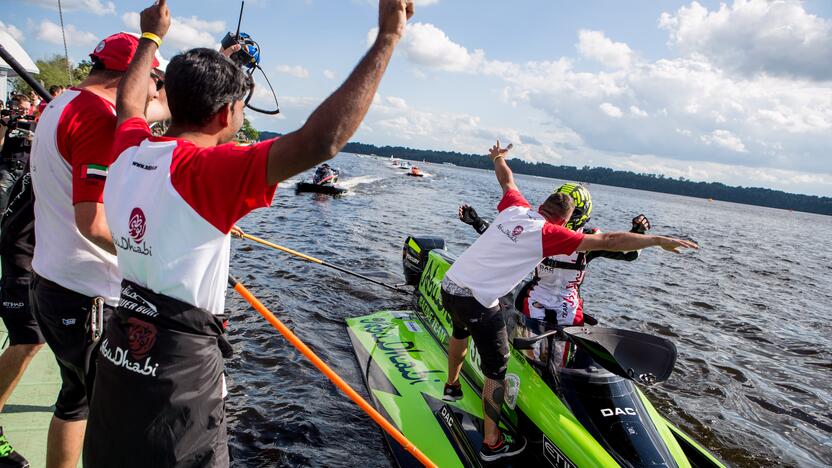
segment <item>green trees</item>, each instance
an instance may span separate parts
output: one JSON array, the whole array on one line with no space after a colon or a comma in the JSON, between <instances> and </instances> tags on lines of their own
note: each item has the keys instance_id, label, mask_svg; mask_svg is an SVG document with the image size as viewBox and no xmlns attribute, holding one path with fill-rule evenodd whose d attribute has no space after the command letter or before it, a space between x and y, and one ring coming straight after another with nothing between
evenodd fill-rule
<instances>
[{"instance_id":1,"label":"green trees","mask_svg":"<svg viewBox=\"0 0 832 468\"><path fill-rule=\"evenodd\" d=\"M43 84L44 88L48 89L52 85L68 86L72 84L77 84L86 78L92 66L91 62L87 61L83 61L76 65L68 64L66 58L60 55L55 55L51 58L46 60L37 60L36 64L40 72L33 76ZM12 85L15 92L27 94L32 90L21 78L14 78ZM70 81L70 73L72 78Z\"/></svg>"}]
</instances>

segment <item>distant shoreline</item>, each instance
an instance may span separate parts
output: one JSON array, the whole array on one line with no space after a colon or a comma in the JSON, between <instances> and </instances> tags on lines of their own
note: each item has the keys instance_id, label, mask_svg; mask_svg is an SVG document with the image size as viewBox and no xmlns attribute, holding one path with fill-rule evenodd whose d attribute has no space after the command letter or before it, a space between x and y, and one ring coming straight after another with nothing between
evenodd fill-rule
<instances>
[{"instance_id":1,"label":"distant shoreline","mask_svg":"<svg viewBox=\"0 0 832 468\"><path fill-rule=\"evenodd\" d=\"M795 194L782 191L755 187L736 187L717 182L696 182L682 178L678 179L652 174L642 174L599 167L556 166L546 163L533 163L518 159L511 159L511 169L517 173L557 179L590 183L686 196L826 215L832 215L832 197L822 197L811 195ZM484 169L491 169L491 162L484 156L455 152L413 149L405 147L377 146L368 144L351 142L346 145L342 151L348 153L372 155L388 158L392 157L419 162L424 161L431 163L451 163L457 166ZM261 140L275 137L279 135L271 132L259 132Z\"/></svg>"}]
</instances>

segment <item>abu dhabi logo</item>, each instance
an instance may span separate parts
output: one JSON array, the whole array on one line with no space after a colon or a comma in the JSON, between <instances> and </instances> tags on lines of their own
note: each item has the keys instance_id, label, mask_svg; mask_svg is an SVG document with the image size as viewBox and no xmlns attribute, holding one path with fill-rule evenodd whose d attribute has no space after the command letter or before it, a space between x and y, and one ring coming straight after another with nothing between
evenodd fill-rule
<instances>
[{"instance_id":1,"label":"abu dhabi logo","mask_svg":"<svg viewBox=\"0 0 832 468\"><path fill-rule=\"evenodd\" d=\"M140 208L136 207L131 212L129 220L129 235L137 242L141 242L146 232L146 218L143 212Z\"/></svg>"},{"instance_id":2,"label":"abu dhabi logo","mask_svg":"<svg viewBox=\"0 0 832 468\"><path fill-rule=\"evenodd\" d=\"M520 225L516 226L510 230L501 224L497 225L498 230L507 236L512 242L516 243L519 236L524 232L524 228Z\"/></svg>"}]
</instances>

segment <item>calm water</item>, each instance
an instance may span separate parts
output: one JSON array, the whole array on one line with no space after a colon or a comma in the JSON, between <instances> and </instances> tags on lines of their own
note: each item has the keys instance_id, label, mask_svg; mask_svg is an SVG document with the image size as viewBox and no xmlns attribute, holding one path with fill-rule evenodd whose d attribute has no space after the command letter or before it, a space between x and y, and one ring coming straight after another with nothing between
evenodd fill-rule
<instances>
[{"instance_id":1,"label":"calm water","mask_svg":"<svg viewBox=\"0 0 832 468\"><path fill-rule=\"evenodd\" d=\"M832 305L832 217L769 209L632 190L592 185L594 208L591 224L607 230L629 230L631 217L643 212L653 221L653 233L686 236L700 243L701 251L675 255L651 248L632 264L602 259L592 262L583 291L587 310L608 325L668 336L678 346L679 358L671 380L647 391L656 408L733 466L832 466L832 327L828 318ZM476 238L473 230L456 219L456 207L463 201L474 205L483 217L493 218L500 191L491 172L441 165L422 166L432 177L410 178L381 159L341 154L335 160L353 193L340 199L293 193L294 179L279 190L273 208L257 211L239 224L250 233L391 283L401 282L400 266L401 244L409 233L445 237L449 250L458 254ZM230 395L227 402L233 466L391 466L380 430L232 291L227 304L232 316L231 340L237 355L227 363ZM344 318L387 308L410 308L408 298L354 278L236 239L232 248L232 272L358 391L367 394L344 327ZM561 181L518 175L517 183L534 206Z\"/></svg>"}]
</instances>

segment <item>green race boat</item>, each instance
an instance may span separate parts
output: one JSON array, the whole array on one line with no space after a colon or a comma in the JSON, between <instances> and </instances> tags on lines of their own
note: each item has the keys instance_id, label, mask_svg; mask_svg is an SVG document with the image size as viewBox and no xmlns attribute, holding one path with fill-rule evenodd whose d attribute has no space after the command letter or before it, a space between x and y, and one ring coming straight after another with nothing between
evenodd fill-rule
<instances>
[{"instance_id":1,"label":"green race boat","mask_svg":"<svg viewBox=\"0 0 832 468\"><path fill-rule=\"evenodd\" d=\"M609 372L614 366L598 365L581 346L563 340L565 335L540 339L540 345L548 347L550 359L545 364L516 346L512 348L507 373L507 393L501 424L505 429L523 434L530 443L521 456L509 461L515 466L591 467L629 466L674 467L720 467L724 465L704 448L658 413L634 382L631 374ZM483 380L475 348L470 343L461 378L464 398L452 403L442 401L443 387L447 373L447 343L451 328L450 317L441 305L440 292L441 281L454 259L444 248L444 241L437 238L410 238L404 243L403 260L407 283L414 286L416 311L381 311L347 320L348 331L372 401L379 411L439 467L473 467L486 465L478 457L482 436L482 407L480 391ZM418 462L388 436L388 442L394 459L399 466L419 466ZM513 299L505 298L500 302L507 311L507 324L513 323ZM569 365L561 365L562 349L567 349Z\"/></svg>"}]
</instances>

